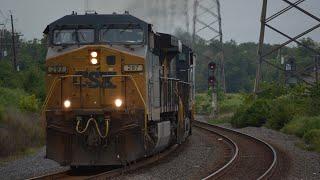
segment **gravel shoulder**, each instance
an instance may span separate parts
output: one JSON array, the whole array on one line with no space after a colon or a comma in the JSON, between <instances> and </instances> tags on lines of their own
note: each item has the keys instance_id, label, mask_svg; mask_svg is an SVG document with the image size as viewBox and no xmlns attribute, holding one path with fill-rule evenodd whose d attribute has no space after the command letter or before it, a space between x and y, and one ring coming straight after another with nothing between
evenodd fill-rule
<instances>
[{"instance_id":1,"label":"gravel shoulder","mask_svg":"<svg viewBox=\"0 0 320 180\"><path fill-rule=\"evenodd\" d=\"M199 129L194 131L193 134L177 151L155 164L147 168L143 168L136 171L128 173L114 179L198 179L207 175L215 169L219 168L225 162L227 157L223 155L223 148L224 144L218 141L216 135L207 135L209 134ZM279 152L278 154L283 164L285 164L283 179L320 179L320 153L305 151L296 146L296 144L302 142L299 138L276 131L265 128L246 127L248 128L236 129L236 130L256 137L266 141L276 148ZM24 179L67 169L50 160L44 158L45 156L45 148L42 148L39 152L21 159L5 163L0 165L0 179ZM224 126L230 128L230 125L226 124Z\"/></svg>"},{"instance_id":2,"label":"gravel shoulder","mask_svg":"<svg viewBox=\"0 0 320 180\"><path fill-rule=\"evenodd\" d=\"M0 165L0 178L1 180L22 179L30 178L36 176L42 175L48 173L60 171L67 169L69 168L63 167L53 161L46 159L45 158L45 148L41 148L36 154L25 157L21 159L10 162L5 163Z\"/></svg>"},{"instance_id":3,"label":"gravel shoulder","mask_svg":"<svg viewBox=\"0 0 320 180\"><path fill-rule=\"evenodd\" d=\"M200 179L201 177L205 177L225 164L229 159L228 155L223 153L224 149L229 147L224 141L219 141L220 136L209 133L206 131L195 128L193 130L193 135L175 151L174 152L158 162L146 168L142 168L136 171L130 172L114 179L191 179ZM62 167L50 160L44 158L45 156L45 148L42 148L37 154L26 157L22 159L6 163L0 166L0 179L24 179L67 169L66 167Z\"/></svg>"},{"instance_id":4,"label":"gravel shoulder","mask_svg":"<svg viewBox=\"0 0 320 180\"><path fill-rule=\"evenodd\" d=\"M200 179L207 176L217 169L221 167L230 157L223 155L223 148L229 147L223 142L217 140L221 137L214 134L211 134L203 130L197 128L193 128L193 135L175 152L162 160L151 166L147 168L143 168L134 172L128 173L113 179L131 179L136 180L161 179Z\"/></svg>"}]
</instances>

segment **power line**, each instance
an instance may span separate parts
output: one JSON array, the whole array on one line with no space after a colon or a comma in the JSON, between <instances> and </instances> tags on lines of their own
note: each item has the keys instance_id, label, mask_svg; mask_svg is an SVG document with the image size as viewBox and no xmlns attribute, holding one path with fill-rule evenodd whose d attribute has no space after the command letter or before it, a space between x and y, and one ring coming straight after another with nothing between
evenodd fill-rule
<instances>
[{"instance_id":1,"label":"power line","mask_svg":"<svg viewBox=\"0 0 320 180\"><path fill-rule=\"evenodd\" d=\"M226 91L225 76L224 61L223 38L222 26L221 9L220 0L195 0L193 8L193 32L192 39L193 45L198 37L204 39L208 44L213 42L217 40L219 43L218 48L216 45L215 48L219 51L216 57L219 65L218 71L219 79L219 83L221 87L224 92ZM201 34L202 31L206 31L205 35Z\"/></svg>"},{"instance_id":2,"label":"power line","mask_svg":"<svg viewBox=\"0 0 320 180\"><path fill-rule=\"evenodd\" d=\"M281 10L275 13L269 17L267 17L268 5L268 0L263 0L261 16L260 38L259 39L258 54L259 58L256 71L256 75L254 89L254 93L258 93L259 89L260 82L262 78L262 67L264 63L271 65L272 64L272 67L279 69L283 69L283 68L269 62L266 58L284 47L289 44L294 42L308 50L316 55L320 55L320 51L308 45L301 43L298 39L303 37L308 34L320 28L320 18L316 16L304 9L299 6L299 5L306 0L298 0L293 3L287 0L280 0L283 2L288 5L288 6ZM309 17L317 21L318 24L314 26L307 30L306 30L294 37L292 37L287 33L280 30L270 25L269 22L276 19L281 15L287 13L290 9L294 9L299 11L307 17ZM288 39L289 40L268 51L264 50L265 32L267 28L272 31ZM306 67L304 70L299 72L295 73L295 76L299 77L306 71Z\"/></svg>"}]
</instances>

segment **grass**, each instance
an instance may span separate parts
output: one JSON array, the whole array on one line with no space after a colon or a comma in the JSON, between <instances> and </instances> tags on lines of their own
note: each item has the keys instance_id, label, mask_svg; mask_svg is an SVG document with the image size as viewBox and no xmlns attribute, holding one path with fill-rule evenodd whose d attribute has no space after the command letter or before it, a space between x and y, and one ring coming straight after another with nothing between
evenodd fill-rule
<instances>
[{"instance_id":1,"label":"grass","mask_svg":"<svg viewBox=\"0 0 320 180\"><path fill-rule=\"evenodd\" d=\"M297 136L301 138L305 141L307 145L303 147L309 150L314 150L318 152L320 152L320 116L315 116L317 117L296 117L282 128L281 131L288 134L292 134Z\"/></svg>"},{"instance_id":2,"label":"grass","mask_svg":"<svg viewBox=\"0 0 320 180\"><path fill-rule=\"evenodd\" d=\"M30 113L22 112L14 108L10 108L5 110L0 122L0 157L3 158L20 154L28 153L30 148L39 147L43 145L45 140L44 133L44 128L41 127L39 117L36 113Z\"/></svg>"},{"instance_id":3,"label":"grass","mask_svg":"<svg viewBox=\"0 0 320 180\"><path fill-rule=\"evenodd\" d=\"M226 94L220 105L220 113L223 114L229 113L233 113L240 107L243 102L243 99L241 94Z\"/></svg>"},{"instance_id":4,"label":"grass","mask_svg":"<svg viewBox=\"0 0 320 180\"><path fill-rule=\"evenodd\" d=\"M23 157L33 155L37 153L43 146L39 146L41 147L34 147L26 148L24 151L15 153L16 154L5 157L0 157L0 165L2 165L8 162L9 162L20 159Z\"/></svg>"},{"instance_id":5,"label":"grass","mask_svg":"<svg viewBox=\"0 0 320 180\"><path fill-rule=\"evenodd\" d=\"M212 124L216 125L221 124L223 124L230 123L232 115L233 114L228 114L226 115L217 117L219 118L209 120L209 123Z\"/></svg>"},{"instance_id":6,"label":"grass","mask_svg":"<svg viewBox=\"0 0 320 180\"><path fill-rule=\"evenodd\" d=\"M220 103L219 110L219 115L217 118L209 120L209 123L214 124L223 124L230 123L232 117L235 112L241 105L243 101L242 95L240 94L226 94L223 99Z\"/></svg>"}]
</instances>

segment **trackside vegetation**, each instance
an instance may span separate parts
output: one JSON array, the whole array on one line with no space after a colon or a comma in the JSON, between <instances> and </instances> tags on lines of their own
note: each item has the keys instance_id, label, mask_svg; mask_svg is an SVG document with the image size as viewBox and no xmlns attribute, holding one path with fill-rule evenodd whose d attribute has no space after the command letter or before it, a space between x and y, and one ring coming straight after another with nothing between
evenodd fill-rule
<instances>
[{"instance_id":1,"label":"trackside vegetation","mask_svg":"<svg viewBox=\"0 0 320 180\"><path fill-rule=\"evenodd\" d=\"M256 127L265 126L272 129L281 131L285 133L292 134L304 139L307 144L306 148L320 152L320 141L319 137L320 127L320 113L319 108L320 102L320 98L319 94L320 90L320 84L313 87L311 87L300 85L293 87L287 87L274 83L272 84L264 84L264 90L255 97L252 95L246 95L243 104L237 109L230 122L233 127L240 128L251 126Z\"/></svg>"},{"instance_id":2,"label":"trackside vegetation","mask_svg":"<svg viewBox=\"0 0 320 180\"><path fill-rule=\"evenodd\" d=\"M18 40L20 45L18 56L19 71L15 71L11 62L12 58L10 50L10 46L5 47L8 51L8 56L4 57L0 60L0 159L4 159L9 156L14 156L18 154L25 154L31 152L30 150L44 145L44 128L42 128L40 120L39 113L42 102L45 97L44 75L45 73L44 62L46 51L45 41L34 40L32 41L26 41Z\"/></svg>"}]
</instances>

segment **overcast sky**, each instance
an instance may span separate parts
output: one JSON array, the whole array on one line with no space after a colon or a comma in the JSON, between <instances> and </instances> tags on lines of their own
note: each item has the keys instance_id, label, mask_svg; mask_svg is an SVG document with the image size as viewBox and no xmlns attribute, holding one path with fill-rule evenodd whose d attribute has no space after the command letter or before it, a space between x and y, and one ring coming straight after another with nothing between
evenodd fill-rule
<instances>
[{"instance_id":1,"label":"overcast sky","mask_svg":"<svg viewBox=\"0 0 320 180\"><path fill-rule=\"evenodd\" d=\"M17 30L23 34L25 39L41 38L46 25L55 20L74 11L82 13L84 10L84 0L0 0L0 23L7 22L6 28L10 28L8 20L10 9L16 19L15 24ZM261 5L262 0L221 0L221 6L223 23L224 39L227 40L233 39L239 42L257 42L259 37ZM150 12L154 11L155 0L89 0L90 4L88 8L96 10L100 14L113 12L122 13L126 10L130 10L131 13L149 22L157 23L164 26L155 26L162 31L172 32L178 26L185 24L183 16L177 13L175 18L167 18L167 11L157 16L163 16L172 21L170 24L163 25L162 21L157 21L150 17ZM318 22L308 17L304 17L301 12L295 10L282 16L270 24L277 27L281 30L288 33L293 36L317 24ZM317 16L320 17L320 0L306 0L301 6ZM283 8L286 4L282 3L282 0L269 0L269 15L274 12ZM286 39L274 33L267 31L266 42L271 43L278 43ZM308 36L320 42L320 30L317 30ZM163 2L168 7L174 0L158 0ZM192 8L191 2L189 5L190 13L192 16ZM175 5L183 9L179 3ZM177 2L183 1L185 0L176 0ZM162 4L162 8L167 9ZM192 23L190 20L190 28Z\"/></svg>"}]
</instances>

